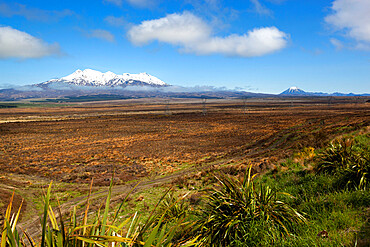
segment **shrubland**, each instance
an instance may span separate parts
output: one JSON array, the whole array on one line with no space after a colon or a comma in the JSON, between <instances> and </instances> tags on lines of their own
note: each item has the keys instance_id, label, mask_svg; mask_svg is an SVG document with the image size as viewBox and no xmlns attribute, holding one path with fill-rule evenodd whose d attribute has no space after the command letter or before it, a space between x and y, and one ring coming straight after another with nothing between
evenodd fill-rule
<instances>
[{"instance_id":1,"label":"shrubland","mask_svg":"<svg viewBox=\"0 0 370 247\"><path fill-rule=\"evenodd\" d=\"M6 212L2 234L1 247L12 246L112 246L119 244L123 246L370 246L370 194L369 190L370 176L370 164L369 159L370 135L367 130L340 136L321 149L306 147L288 159L282 161L273 169L261 174L256 173L252 164L246 165L241 169L231 169L238 164L230 164L226 167L211 168L200 173L179 178L164 186L155 188L149 193L142 192L140 200L130 201L130 194L124 196L121 202L114 207L110 205L112 182L104 204L97 210L90 212L88 199L84 209L79 211L75 207L68 215L62 215L57 206L52 209L49 201L54 200L51 185L44 193L44 207L41 217L42 227L40 237L31 237L26 230L17 227L18 216L22 208L12 213L10 203Z\"/></svg>"}]
</instances>

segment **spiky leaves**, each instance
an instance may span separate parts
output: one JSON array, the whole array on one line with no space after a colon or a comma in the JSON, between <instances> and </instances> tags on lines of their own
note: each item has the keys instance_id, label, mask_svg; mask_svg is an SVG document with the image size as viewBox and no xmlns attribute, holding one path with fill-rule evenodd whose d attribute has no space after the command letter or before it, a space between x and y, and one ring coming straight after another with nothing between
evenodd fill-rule
<instances>
[{"instance_id":1,"label":"spiky leaves","mask_svg":"<svg viewBox=\"0 0 370 247\"><path fill-rule=\"evenodd\" d=\"M253 246L253 242L261 243L260 234L267 233L271 236L263 236L273 242L274 234L282 234L286 235L292 232L295 225L306 221L302 215L280 199L281 194L264 185L256 186L250 176L246 177L243 182L227 176L221 175L218 179L221 186L217 189L214 189L212 194L209 197L209 202L204 212L202 221L203 229L201 233L202 237L203 245L210 246L232 246L238 243L242 245Z\"/></svg>"},{"instance_id":2,"label":"spiky leaves","mask_svg":"<svg viewBox=\"0 0 370 247\"><path fill-rule=\"evenodd\" d=\"M334 140L327 149L325 149L319 158L319 161L315 169L317 173L324 173L336 175L337 178L335 184L339 188L349 188L364 189L366 190L370 181L370 150L369 145L357 142L356 140L349 138L341 138L343 139Z\"/></svg>"}]
</instances>

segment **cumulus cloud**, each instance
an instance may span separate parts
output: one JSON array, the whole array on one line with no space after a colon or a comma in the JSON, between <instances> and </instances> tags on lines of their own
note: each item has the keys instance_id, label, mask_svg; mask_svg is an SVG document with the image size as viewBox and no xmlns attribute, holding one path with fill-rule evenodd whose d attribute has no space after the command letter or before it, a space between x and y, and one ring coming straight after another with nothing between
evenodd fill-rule
<instances>
[{"instance_id":1,"label":"cumulus cloud","mask_svg":"<svg viewBox=\"0 0 370 247\"><path fill-rule=\"evenodd\" d=\"M189 52L194 51L199 54L208 54L219 53L231 56L251 57L264 55L281 49L286 46L286 41L287 35L279 30L275 27L269 27L265 28L255 29L243 35L235 35L235 34L225 37L213 37L203 42L198 43L194 45L190 45L187 47L185 47L185 51Z\"/></svg>"},{"instance_id":2,"label":"cumulus cloud","mask_svg":"<svg viewBox=\"0 0 370 247\"><path fill-rule=\"evenodd\" d=\"M91 30L87 35L88 37L101 39L110 42L114 42L115 40L114 35L108 31L107 30L99 29L94 29L96 30Z\"/></svg>"},{"instance_id":3,"label":"cumulus cloud","mask_svg":"<svg viewBox=\"0 0 370 247\"><path fill-rule=\"evenodd\" d=\"M189 13L185 12L184 14L174 14L168 15L163 18L147 21L142 22L140 25L134 26L128 31L129 38L134 44L139 45L143 45L155 40L172 44L189 44L194 43L198 41L208 39L211 33L211 28L201 19Z\"/></svg>"},{"instance_id":4,"label":"cumulus cloud","mask_svg":"<svg viewBox=\"0 0 370 247\"><path fill-rule=\"evenodd\" d=\"M9 58L20 58L24 59L31 58L38 58L52 55L56 54L60 54L60 49L58 44L48 44L38 38L34 37L29 34L10 27L0 27L0 59Z\"/></svg>"},{"instance_id":5,"label":"cumulus cloud","mask_svg":"<svg viewBox=\"0 0 370 247\"><path fill-rule=\"evenodd\" d=\"M242 35L233 34L225 37L212 36L212 28L200 18L188 12L182 14L172 14L160 19L145 21L138 25L132 27L128 33L128 37L133 44L138 45L144 45L156 40L157 41L179 46L181 52L194 53L201 55L216 54L221 54L229 56L238 56L245 57L260 56L277 51L285 47L287 43L288 35L274 27L257 28Z\"/></svg>"},{"instance_id":6,"label":"cumulus cloud","mask_svg":"<svg viewBox=\"0 0 370 247\"><path fill-rule=\"evenodd\" d=\"M333 10L333 13L325 18L325 21L330 24L338 30L343 31L350 37L361 43L365 42L363 45L370 42L370 1L364 0L335 0L332 5L331 9Z\"/></svg>"},{"instance_id":7,"label":"cumulus cloud","mask_svg":"<svg viewBox=\"0 0 370 247\"><path fill-rule=\"evenodd\" d=\"M59 11L53 11L45 10L34 8L28 8L26 5L14 3L13 4L1 3L0 4L0 15L5 17L22 16L26 18L27 20L44 21L42 22L56 21L62 18L69 16L75 15L76 14L72 11L68 9L63 10Z\"/></svg>"}]
</instances>

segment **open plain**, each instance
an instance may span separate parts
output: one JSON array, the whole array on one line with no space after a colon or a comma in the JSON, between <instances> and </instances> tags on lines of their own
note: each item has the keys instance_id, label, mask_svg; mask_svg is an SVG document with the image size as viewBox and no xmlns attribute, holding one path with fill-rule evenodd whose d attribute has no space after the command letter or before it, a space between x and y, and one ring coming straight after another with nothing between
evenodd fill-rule
<instances>
[{"instance_id":1,"label":"open plain","mask_svg":"<svg viewBox=\"0 0 370 247\"><path fill-rule=\"evenodd\" d=\"M320 148L333 137L368 127L370 122L370 106L366 98L330 98L300 98L228 99L170 99L143 99L102 102L62 103L30 103L22 107L0 109L0 208L3 213L13 190L15 193L15 208L23 200L24 220L30 219L32 214L40 209L40 188L45 187L51 180L58 184L56 191L61 204L87 194L90 181L94 178L94 192L107 187L114 173L114 184L124 186L137 181L144 181L145 187L150 187L150 180L165 184L176 178L211 165L240 164L254 164L262 169L274 169L280 161L305 147ZM115 192L120 195L119 186Z\"/></svg>"}]
</instances>

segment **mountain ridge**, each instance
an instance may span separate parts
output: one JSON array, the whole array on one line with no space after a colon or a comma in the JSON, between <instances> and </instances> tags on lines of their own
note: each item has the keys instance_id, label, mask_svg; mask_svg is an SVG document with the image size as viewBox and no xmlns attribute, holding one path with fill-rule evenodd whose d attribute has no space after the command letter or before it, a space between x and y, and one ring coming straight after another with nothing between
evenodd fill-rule
<instances>
[{"instance_id":1,"label":"mountain ridge","mask_svg":"<svg viewBox=\"0 0 370 247\"><path fill-rule=\"evenodd\" d=\"M167 84L159 79L146 73L132 74L126 73L119 75L109 71L104 73L90 69L77 70L71 74L57 79L52 79L41 83L6 89L0 89L0 101L9 101L25 99L42 98L53 98L60 99L60 98L93 96L102 95L103 99L108 97L105 95L113 95L125 98L165 97L192 98L227 98L231 97L236 98L261 97L305 97L309 96L316 97L324 96L328 97L337 96L370 96L370 94L352 94L334 93L330 94L326 93L305 92L297 87L292 87L279 94L254 93L240 90L229 90L225 88L218 88L209 86L199 87L184 87Z\"/></svg>"},{"instance_id":2,"label":"mountain ridge","mask_svg":"<svg viewBox=\"0 0 370 247\"><path fill-rule=\"evenodd\" d=\"M282 96L370 96L370 94L364 93L365 94L361 94L347 93L349 94L337 92L333 93L314 92L307 92L295 86L293 86L277 95Z\"/></svg>"},{"instance_id":3,"label":"mountain ridge","mask_svg":"<svg viewBox=\"0 0 370 247\"><path fill-rule=\"evenodd\" d=\"M103 73L99 71L89 69L81 70L79 69L71 74L61 78L57 79L53 79L35 85L43 88L47 87L52 84L59 83L63 83L71 85L81 86L96 87L114 87L118 86L122 87L131 86L148 86L159 87L168 86L170 85L155 77L144 72L144 73L135 74L125 73L121 75L118 75L110 71Z\"/></svg>"}]
</instances>

